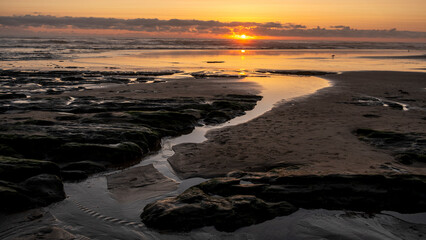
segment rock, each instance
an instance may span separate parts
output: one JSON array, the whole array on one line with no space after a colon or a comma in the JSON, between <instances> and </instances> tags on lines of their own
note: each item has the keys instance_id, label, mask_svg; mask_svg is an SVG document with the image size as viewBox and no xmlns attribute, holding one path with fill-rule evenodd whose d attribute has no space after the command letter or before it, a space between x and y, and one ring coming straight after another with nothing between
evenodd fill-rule
<instances>
[{"instance_id":1,"label":"rock","mask_svg":"<svg viewBox=\"0 0 426 240\"><path fill-rule=\"evenodd\" d=\"M14 93L10 93L6 94L0 94L0 100L11 99L27 98L28 97L24 94Z\"/></svg>"},{"instance_id":2,"label":"rock","mask_svg":"<svg viewBox=\"0 0 426 240\"><path fill-rule=\"evenodd\" d=\"M379 212L385 210L407 213L426 212L426 177L413 175L393 175L389 176L375 175L327 175L323 176L315 175L287 176L273 170L265 173L245 173L241 172L229 174L230 177L212 179L193 187L176 197L157 201L146 206L141 216L142 220L147 226L163 230L176 231L188 231L195 228L212 225L219 230L232 231L240 227L264 221L277 216L287 215L293 212L298 208L314 209L347 210L373 212Z\"/></svg>"},{"instance_id":3,"label":"rock","mask_svg":"<svg viewBox=\"0 0 426 240\"><path fill-rule=\"evenodd\" d=\"M132 122L144 125L151 128L155 129L160 132L165 136L169 135L174 136L180 135L184 133L188 133L192 131L196 124L197 120L193 115L186 114L177 112L163 111L130 111L129 114L133 117Z\"/></svg>"},{"instance_id":4,"label":"rock","mask_svg":"<svg viewBox=\"0 0 426 240\"><path fill-rule=\"evenodd\" d=\"M364 114L363 117L370 118L380 118L381 116L373 114Z\"/></svg>"},{"instance_id":5,"label":"rock","mask_svg":"<svg viewBox=\"0 0 426 240\"><path fill-rule=\"evenodd\" d=\"M209 124L218 124L223 123L233 118L232 117L227 113L223 111L210 111L204 118L204 123Z\"/></svg>"},{"instance_id":6,"label":"rock","mask_svg":"<svg viewBox=\"0 0 426 240\"><path fill-rule=\"evenodd\" d=\"M130 142L125 142L117 144L97 144L75 143L68 143L64 144L55 150L52 160L56 162L74 162L89 161L105 163L108 165L118 165L127 164L131 162L140 161L142 154L142 150L137 144Z\"/></svg>"},{"instance_id":7,"label":"rock","mask_svg":"<svg viewBox=\"0 0 426 240\"><path fill-rule=\"evenodd\" d=\"M62 182L60 178L60 173L59 168L55 163L44 161L29 159L22 159L0 156L0 211L5 212L11 212L23 210L40 206L45 206L51 203L64 199L65 195Z\"/></svg>"},{"instance_id":8,"label":"rock","mask_svg":"<svg viewBox=\"0 0 426 240\"><path fill-rule=\"evenodd\" d=\"M245 77L245 76L238 74L228 74L220 72L211 72L201 71L199 72L195 72L191 73L191 76L198 79L211 78L241 78Z\"/></svg>"},{"instance_id":9,"label":"rock","mask_svg":"<svg viewBox=\"0 0 426 240\"><path fill-rule=\"evenodd\" d=\"M15 212L37 207L46 206L51 203L65 199L65 195L62 183L58 176L47 174L41 174L36 176L31 177L20 183L7 182L0 180L0 212Z\"/></svg>"},{"instance_id":10,"label":"rock","mask_svg":"<svg viewBox=\"0 0 426 240\"><path fill-rule=\"evenodd\" d=\"M399 162L406 165L411 165L414 163L426 163L426 155L422 154L415 153L411 152L406 152L404 153L400 153L395 156L395 159Z\"/></svg>"},{"instance_id":11,"label":"rock","mask_svg":"<svg viewBox=\"0 0 426 240\"><path fill-rule=\"evenodd\" d=\"M24 122L23 123L23 124L34 125L47 126L51 126L55 125L55 122L46 120L38 120L32 119L34 120L28 120Z\"/></svg>"},{"instance_id":12,"label":"rock","mask_svg":"<svg viewBox=\"0 0 426 240\"><path fill-rule=\"evenodd\" d=\"M54 118L57 120L62 121L73 121L78 120L82 117L80 117L76 115L66 115L62 116L58 116Z\"/></svg>"},{"instance_id":13,"label":"rock","mask_svg":"<svg viewBox=\"0 0 426 240\"><path fill-rule=\"evenodd\" d=\"M425 150L426 137L424 134L416 133L399 133L387 131L380 131L369 129L357 129L354 133L359 139L368 143L376 147L390 151L394 155L396 160L400 163L404 164L409 165L416 163L422 164L426 163L426 148Z\"/></svg>"},{"instance_id":14,"label":"rock","mask_svg":"<svg viewBox=\"0 0 426 240\"><path fill-rule=\"evenodd\" d=\"M62 182L58 176L47 174L42 174L35 176L31 177L20 183L20 185L29 190L31 198L35 205L40 206L45 206L53 202L56 202L65 199L65 194Z\"/></svg>"},{"instance_id":15,"label":"rock","mask_svg":"<svg viewBox=\"0 0 426 240\"><path fill-rule=\"evenodd\" d=\"M20 182L31 177L41 174L50 174L60 176L60 171L58 166L54 163L48 161L44 161L29 159L22 159L14 158L10 157L0 156L0 180L8 181L13 182Z\"/></svg>"},{"instance_id":16,"label":"rock","mask_svg":"<svg viewBox=\"0 0 426 240\"><path fill-rule=\"evenodd\" d=\"M45 159L50 152L54 149L58 147L62 144L62 139L46 135L32 135L10 134L0 134L0 144L8 146L21 155L26 158L37 159Z\"/></svg>"},{"instance_id":17,"label":"rock","mask_svg":"<svg viewBox=\"0 0 426 240\"><path fill-rule=\"evenodd\" d=\"M319 76L331 74L336 74L335 72L331 72L315 71L311 71L293 70L259 70L256 72L263 73L268 73L277 74L290 75L309 76Z\"/></svg>"},{"instance_id":18,"label":"rock","mask_svg":"<svg viewBox=\"0 0 426 240\"><path fill-rule=\"evenodd\" d=\"M3 156L17 157L18 158L22 157L22 155L21 155L17 152L11 147L3 144L0 144L0 155Z\"/></svg>"},{"instance_id":19,"label":"rock","mask_svg":"<svg viewBox=\"0 0 426 240\"><path fill-rule=\"evenodd\" d=\"M13 212L21 210L30 209L28 208L34 207L34 205L26 190L14 183L4 181L0 180L0 212Z\"/></svg>"},{"instance_id":20,"label":"rock","mask_svg":"<svg viewBox=\"0 0 426 240\"><path fill-rule=\"evenodd\" d=\"M287 215L297 210L294 206L285 202L277 203L267 203L253 196L247 195L240 195L229 197L210 196L198 188L190 188L179 196L176 200L172 198L161 200L146 206L141 216L143 222L149 227L163 230L180 231L189 231L195 228L211 225L215 226L219 231L233 231L240 227L259 223L280 215Z\"/></svg>"}]
</instances>

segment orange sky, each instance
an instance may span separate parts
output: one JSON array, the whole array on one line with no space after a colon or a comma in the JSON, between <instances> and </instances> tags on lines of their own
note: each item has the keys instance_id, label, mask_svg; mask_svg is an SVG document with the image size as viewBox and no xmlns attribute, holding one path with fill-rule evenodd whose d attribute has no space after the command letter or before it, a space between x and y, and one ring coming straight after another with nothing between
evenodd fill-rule
<instances>
[{"instance_id":1,"label":"orange sky","mask_svg":"<svg viewBox=\"0 0 426 240\"><path fill-rule=\"evenodd\" d=\"M348 25L355 28L368 29L376 28L380 29L389 28L396 28L400 30L426 31L426 0L358 0L354 1L348 0L254 0L217 0L213 1L205 0L157 0L153 1L135 0L19 0L8 1L0 0L0 15L18 15L38 13L45 15L64 16L81 16L125 18L153 18L168 19L172 18L229 21L247 21L266 22L270 21L289 22L304 24L308 26Z\"/></svg>"},{"instance_id":2,"label":"orange sky","mask_svg":"<svg viewBox=\"0 0 426 240\"><path fill-rule=\"evenodd\" d=\"M118 18L125 19L143 18L215 20L223 22L237 21L272 22L303 24L309 28L319 26L327 28L336 25L343 25L358 29L393 29L426 32L426 0L358 0L354 1L332 0L219 0L212 1L208 0L158 0L154 1L138 0L18 0L12 1L0 0L0 16L27 15L48 15L57 16Z\"/></svg>"}]
</instances>

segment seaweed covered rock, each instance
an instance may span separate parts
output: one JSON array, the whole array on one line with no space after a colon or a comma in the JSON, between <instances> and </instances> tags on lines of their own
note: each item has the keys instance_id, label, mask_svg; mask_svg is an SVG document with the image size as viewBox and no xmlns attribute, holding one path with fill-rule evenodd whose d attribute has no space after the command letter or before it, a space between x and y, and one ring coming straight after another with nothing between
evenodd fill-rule
<instances>
[{"instance_id":1,"label":"seaweed covered rock","mask_svg":"<svg viewBox=\"0 0 426 240\"><path fill-rule=\"evenodd\" d=\"M45 159L48 154L57 147L61 145L64 142L59 138L47 135L35 135L13 134L0 134L0 142L3 146L7 146L11 151L18 153L25 158L38 159Z\"/></svg>"},{"instance_id":2,"label":"seaweed covered rock","mask_svg":"<svg viewBox=\"0 0 426 240\"><path fill-rule=\"evenodd\" d=\"M44 161L29 159L21 159L10 157L0 156L0 180L15 182L19 182L34 176L41 174L49 174L53 175L60 176L60 171L58 166L54 163L48 161Z\"/></svg>"},{"instance_id":3,"label":"seaweed covered rock","mask_svg":"<svg viewBox=\"0 0 426 240\"><path fill-rule=\"evenodd\" d=\"M0 212L13 212L41 206L45 206L51 203L64 199L65 195L62 182L60 178L60 171L58 166L54 163L46 161L27 159L20 159L9 157L0 156Z\"/></svg>"},{"instance_id":4,"label":"seaweed covered rock","mask_svg":"<svg viewBox=\"0 0 426 240\"><path fill-rule=\"evenodd\" d=\"M378 148L390 151L394 156L397 161L402 164L408 165L417 164L423 167L426 162L426 137L424 134L416 133L401 133L389 131L382 131L370 129L358 129L353 132L360 140L368 143Z\"/></svg>"},{"instance_id":5,"label":"seaweed covered rock","mask_svg":"<svg viewBox=\"0 0 426 240\"><path fill-rule=\"evenodd\" d=\"M218 230L225 231L233 231L240 227L259 223L273 218L280 215L287 215L297 210L290 204L285 202L275 203L268 203L251 195L237 195L228 197L212 196L207 194L198 188L190 188L175 199L171 198L155 202L146 206L141 216L142 220L147 226L162 230L183 231L187 231L208 225L214 225Z\"/></svg>"},{"instance_id":6,"label":"seaweed covered rock","mask_svg":"<svg viewBox=\"0 0 426 240\"><path fill-rule=\"evenodd\" d=\"M180 231L188 231L195 228L212 225L219 230L232 231L240 227L261 222L274 217L291 214L298 208L314 209L345 210L376 212L387 210L408 213L422 212L426 211L426 176L406 175L393 175L389 176L375 175L313 175L287 176L271 171L264 173L247 173L243 172L233 173L225 178L215 178L193 187L176 197L157 201L146 206L141 216L142 220L147 226L163 230Z\"/></svg>"},{"instance_id":7,"label":"seaweed covered rock","mask_svg":"<svg viewBox=\"0 0 426 240\"><path fill-rule=\"evenodd\" d=\"M153 128L160 132L165 136L167 135L174 136L180 135L184 133L188 133L192 131L197 123L197 119L192 115L178 112L164 111L131 111L127 113L132 116L132 122Z\"/></svg>"}]
</instances>

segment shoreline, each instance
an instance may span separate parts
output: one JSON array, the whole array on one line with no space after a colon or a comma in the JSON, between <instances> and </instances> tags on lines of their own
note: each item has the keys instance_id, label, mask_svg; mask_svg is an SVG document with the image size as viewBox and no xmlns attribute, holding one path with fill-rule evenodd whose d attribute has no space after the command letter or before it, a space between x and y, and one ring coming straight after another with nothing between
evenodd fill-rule
<instances>
[{"instance_id":1,"label":"shoreline","mask_svg":"<svg viewBox=\"0 0 426 240\"><path fill-rule=\"evenodd\" d=\"M362 72L358 71L325 77L335 82L334 86L322 89L316 93L281 104L265 114L248 122L236 126L209 132L207 141L200 144L182 144L175 147L175 155L168 160L174 171L182 178L202 177L211 179L188 189L179 195L155 201L145 207L140 217L147 226L155 229L176 232L187 232L207 226L214 226L218 231L233 232L240 228L264 222L280 216L288 216L302 209L318 209L351 211L369 213L371 218L385 210L400 213L422 213L426 211L425 196L422 190L426 185L426 152L425 105L425 73L391 72ZM422 232L407 226L406 235L422 236ZM382 234L399 234L385 227Z\"/></svg>"},{"instance_id":2,"label":"shoreline","mask_svg":"<svg viewBox=\"0 0 426 240\"><path fill-rule=\"evenodd\" d=\"M378 149L361 141L352 132L359 128L369 128L382 131L392 131L404 133L415 132L425 136L424 120L424 108L426 104L424 96L426 83L422 84L425 73L369 71L359 72L347 72L337 75L329 75L324 78L332 81L334 86L322 89L313 94L281 104L269 112L249 122L230 128L209 132L207 141L201 144L183 144L175 147L176 154L169 160L175 171L183 178L194 177L210 177L223 176L232 170L255 171L263 171L278 167L293 166L292 174L314 174L345 173L359 174L370 173L390 173L396 170L426 174L426 168L397 164L388 150ZM380 105L376 98L391 104L398 101L411 107L408 111L401 110L397 105L388 107ZM372 97L370 103L368 97ZM410 82L401 81L405 79Z\"/></svg>"},{"instance_id":3,"label":"shoreline","mask_svg":"<svg viewBox=\"0 0 426 240\"><path fill-rule=\"evenodd\" d=\"M268 154L275 156L282 153L278 151L270 151L279 146L288 146L284 142L276 141L277 138L287 134L291 134L290 138L286 139L288 141L296 139L298 141L291 147L295 147L300 151L299 154L304 154L303 140L310 140L294 134L303 131L300 121L313 127L317 126L311 122L319 116L322 117L321 123L330 127L325 120L330 119L330 115L319 114L315 115L315 111L308 112L313 109L318 110L320 106L311 103L318 103L322 99L332 99L338 95L343 95L339 92L339 88L344 88L344 81L353 82L353 79L345 80L338 79L342 75L326 76L327 80L334 82L333 86L321 89L315 93L300 97L278 105L270 111L246 123L211 132L209 132L207 142L200 144L183 144L175 148L175 151L182 154L182 151L187 151L184 146L190 146L188 153L194 157L198 156L205 159L212 160L216 158L209 158L210 155L199 155L205 153L220 153L223 158L217 160L223 162L206 162L206 167L195 169L203 173L203 171L215 170L212 175L207 174L202 176L211 177L224 176L231 171L240 170L250 172L256 171L265 173L267 171L274 168L281 167L274 173L295 176L299 175L303 176L307 174L326 175L336 172L341 171L342 167L349 167L358 166L359 163L364 163L367 161L356 161L348 165L340 163L336 165L331 165L334 156L329 153L320 155L322 159L315 160L311 166L306 162L310 159L302 159L305 161L292 161L298 157L296 150L287 153L286 156L292 157L291 161L282 161L282 159L274 158L272 162L268 161ZM343 100L320 105L326 109L328 114L351 109L358 108L362 109L358 115L362 115L361 119L372 121L390 117L397 119L401 118L397 113L395 117L392 111L399 111L408 117L412 117L412 110L417 113L420 110L414 108L408 111L398 110L396 105L394 108L379 106L373 101L373 106L363 106L359 105L360 97L365 97L359 91L353 96L358 98L353 98L352 95L344 96ZM363 170L368 169L371 173L384 174L391 174L395 173L395 165L399 170L401 164L395 163L395 159L389 154L389 150L378 148L359 140L359 137L353 134L353 129L345 134L347 135L338 135L339 139L351 136L351 142L345 144L351 147L350 143L357 142L361 142L363 148L358 145L357 150L362 149L369 149L375 156L387 156L387 158L376 164L378 168L371 169L367 166L360 170L351 172L349 171L342 172L342 174L351 174L355 173L364 174ZM425 73L391 72L350 72L343 75L373 74L372 79L377 78L377 74L384 73L387 75L418 75L425 76ZM397 92L391 92L393 98L396 93L406 95L397 91L407 92L414 98L418 95L417 91L411 91L417 87L407 87L409 88L393 89ZM416 101L408 101L407 104L411 106L426 106L424 99L413 99ZM416 166L419 164L417 163L411 166L402 165L404 169L418 170L424 175L425 168ZM252 156L246 156L255 151L261 154L263 158L258 161ZM378 130L384 130L388 131L395 130L390 127L380 129L375 127L381 124L376 122L372 127ZM258 86L251 85L251 90L246 94L258 93ZM248 91L249 87L243 83L244 87L239 89L239 84L235 85L237 91ZM301 119L289 118L289 113L294 113L294 111L299 114L297 117L302 117ZM314 149L308 148L306 154L315 154ZM309 137L321 136L321 129L317 130L316 134ZM400 126L399 131L406 132L407 127ZM399 99L391 98L389 103L401 101ZM382 117L378 118L374 117L363 117L368 114ZM295 128L292 133L288 131L288 126ZM245 152L243 152L252 146L255 144L255 148ZM250 163L260 163L256 165L248 166L247 161ZM319 167L322 171L313 171L311 170ZM274 138L264 141L267 136L271 136ZM338 109L330 108L330 106L340 106ZM292 125L288 125L285 120L289 120ZM233 157L238 162L230 162ZM250 168L240 168L241 164ZM201 176L189 174L188 177ZM194 150L193 146L202 146ZM250 138L258 141L249 142ZM382 165L387 167L387 169L380 168ZM410 121L405 119L403 123L407 123ZM224 168L220 168L224 164L228 164ZM149 179L158 178L148 176ZM416 129L423 130L421 126ZM219 86L216 91L221 91ZM215 148L210 148L212 143ZM243 158L240 158L242 153L244 153ZM341 81L342 87L337 81ZM207 90L204 94L210 94ZM329 146L335 146L328 142ZM370 152L364 152L367 156ZM321 160L327 160L327 162L321 162ZM225 79L224 83L230 81ZM315 138L309 141L314 142ZM193 158L186 158L192 161ZM189 166L194 168L194 164ZM173 186L168 186L173 190ZM245 141L240 142L241 138ZM327 168L331 171L326 172ZM222 148L227 146L231 148ZM327 132L331 134L334 132ZM385 164L389 162L392 164Z\"/></svg>"}]
</instances>

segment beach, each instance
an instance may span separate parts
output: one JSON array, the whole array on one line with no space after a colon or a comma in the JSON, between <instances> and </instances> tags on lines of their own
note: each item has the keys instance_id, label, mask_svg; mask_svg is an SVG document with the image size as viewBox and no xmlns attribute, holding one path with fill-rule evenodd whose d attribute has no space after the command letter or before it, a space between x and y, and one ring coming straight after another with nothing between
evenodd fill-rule
<instances>
[{"instance_id":1,"label":"beach","mask_svg":"<svg viewBox=\"0 0 426 240\"><path fill-rule=\"evenodd\" d=\"M366 0L343 2L335 0L195 1L143 1L125 0L92 1L82 0L66 1L24 0L0 2L0 240L35 240L42 239L75 240L283 240L384 240L426 240L426 17L424 0L394 1Z\"/></svg>"},{"instance_id":2,"label":"beach","mask_svg":"<svg viewBox=\"0 0 426 240\"><path fill-rule=\"evenodd\" d=\"M11 197L9 187L27 197L11 198L4 204L21 213L8 213L0 217L0 236L9 239L34 236L74 238L98 238L101 232L112 238L183 239L213 237L224 239L249 238L261 239L267 227L272 240L285 236L295 239L332 235L337 231L330 221L347 230L335 236L349 236L357 231L368 231L367 236L395 236L421 239L424 230L424 197L421 190L425 182L425 73L421 69L423 58L404 57L402 51L340 51L342 58L334 60L328 57L332 51L238 51L189 51L157 50L162 59L176 58L180 68L154 58L150 64L160 64L157 69L139 68L128 64L139 59L150 60L156 50L149 50L142 55L138 52L118 56L116 51L97 58L84 57L68 60L49 60L35 64L44 67L38 71L26 61L15 61L12 69L2 69L1 143L2 167L10 173L2 176L3 195ZM361 71L363 55L377 57L364 59L374 71ZM388 71L408 60L402 71ZM359 222L377 225L364 229L358 226ZM218 210L204 212L206 205ZM291 67L306 66L302 68L283 69L286 64ZM320 219L324 224L314 223L309 219ZM317 69L307 68L318 61ZM273 65L281 58L286 59L279 65ZM307 225L316 224L317 228L303 228ZM381 58L387 54L402 56ZM32 188L37 182L43 188ZM291 194L284 189L297 189ZM383 202L383 198L396 200ZM198 210L185 212L194 207ZM281 232L280 224L286 225Z\"/></svg>"},{"instance_id":3,"label":"beach","mask_svg":"<svg viewBox=\"0 0 426 240\"><path fill-rule=\"evenodd\" d=\"M211 132L207 136L209 140L201 144L183 144L175 147L176 154L169 161L179 175L185 178L194 176L205 177L223 176L232 170L263 171L276 167L287 167L290 174L369 174L378 173L383 174L398 173L425 174L425 169L421 162L407 165L396 162L391 149L378 149L358 139L354 132L358 129L370 129L395 132L405 134L414 133L424 140L425 134L425 73L379 72L346 72L338 75L331 75L323 77L332 81L333 86L320 90L314 94L285 102L264 115L244 124ZM382 104L374 99L378 99L407 105L407 111L397 106L393 108Z\"/></svg>"}]
</instances>

